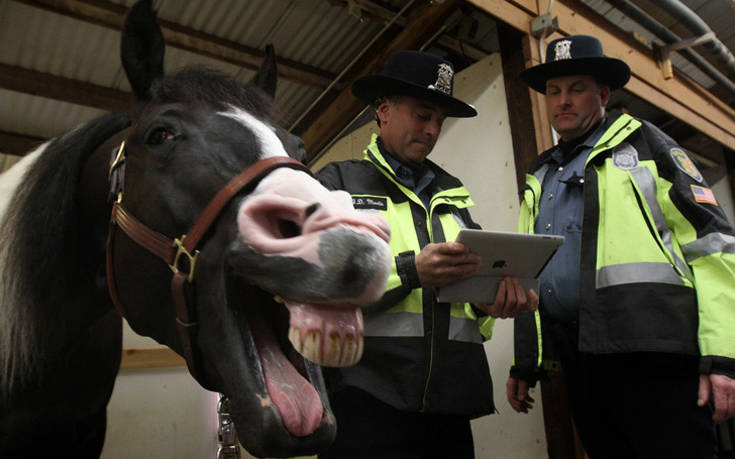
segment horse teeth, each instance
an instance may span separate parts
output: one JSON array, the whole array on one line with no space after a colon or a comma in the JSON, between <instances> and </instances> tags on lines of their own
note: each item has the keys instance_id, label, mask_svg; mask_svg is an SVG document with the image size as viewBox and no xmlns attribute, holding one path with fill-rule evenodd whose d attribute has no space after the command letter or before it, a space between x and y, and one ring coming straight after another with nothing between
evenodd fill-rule
<instances>
[{"instance_id":1,"label":"horse teeth","mask_svg":"<svg viewBox=\"0 0 735 459\"><path fill-rule=\"evenodd\" d=\"M321 333L314 331L307 332L305 337L302 341L302 336L301 331L297 328L293 326L289 328L288 338L295 350L305 358L317 364L322 365L321 344Z\"/></svg>"},{"instance_id":2,"label":"horse teeth","mask_svg":"<svg viewBox=\"0 0 735 459\"><path fill-rule=\"evenodd\" d=\"M294 348L298 353L303 355L303 346L301 340L300 332L296 327L290 326L288 334L288 338L290 342Z\"/></svg>"},{"instance_id":3,"label":"horse teeth","mask_svg":"<svg viewBox=\"0 0 735 459\"><path fill-rule=\"evenodd\" d=\"M346 336L342 348L342 354L340 364L340 366L348 366L353 364L356 350L356 347L354 337L350 336Z\"/></svg>"},{"instance_id":4,"label":"horse teeth","mask_svg":"<svg viewBox=\"0 0 735 459\"><path fill-rule=\"evenodd\" d=\"M322 365L332 367L342 366L340 365L342 350L342 341L338 334L330 334L324 344L324 357Z\"/></svg>"},{"instance_id":5,"label":"horse teeth","mask_svg":"<svg viewBox=\"0 0 735 459\"><path fill-rule=\"evenodd\" d=\"M304 353L303 355L309 360L316 363L321 364L322 357L321 340L321 333L314 331L307 333L305 338L303 347Z\"/></svg>"},{"instance_id":6,"label":"horse teeth","mask_svg":"<svg viewBox=\"0 0 735 459\"><path fill-rule=\"evenodd\" d=\"M319 365L329 367L339 367L350 366L356 364L362 356L364 343L363 336L348 335L343 338L338 333L333 333L328 336L324 343L322 343L322 333L317 331L311 331L307 332L303 340L301 332L298 328L292 326L289 330L288 337L295 350L305 358Z\"/></svg>"}]
</instances>

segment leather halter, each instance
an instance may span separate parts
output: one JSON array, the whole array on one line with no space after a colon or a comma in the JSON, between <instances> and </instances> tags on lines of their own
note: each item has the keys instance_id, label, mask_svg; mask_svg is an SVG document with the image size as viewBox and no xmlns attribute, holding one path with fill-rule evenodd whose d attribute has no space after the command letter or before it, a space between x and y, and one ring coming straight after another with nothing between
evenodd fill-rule
<instances>
[{"instance_id":1,"label":"leather halter","mask_svg":"<svg viewBox=\"0 0 735 459\"><path fill-rule=\"evenodd\" d=\"M146 226L133 216L124 206L122 201L124 189L125 169L125 140L118 147L113 149L108 176L111 196L113 200L106 251L106 268L108 289L113 303L121 316L125 317L125 310L119 299L115 278L113 259L113 248L115 229L119 227L129 237L139 245L163 260L172 271L171 290L178 334L181 341L183 356L191 373L200 383L204 383L203 374L201 370L201 360L198 356L196 344L197 327L196 314L196 301L194 291L196 262L199 251L196 250L204 235L231 199L246 187L253 187L270 172L277 168L286 167L306 172L311 175L311 171L303 164L289 157L273 157L258 161L230 180L214 197L208 204L188 233L172 239Z\"/></svg>"}]
</instances>

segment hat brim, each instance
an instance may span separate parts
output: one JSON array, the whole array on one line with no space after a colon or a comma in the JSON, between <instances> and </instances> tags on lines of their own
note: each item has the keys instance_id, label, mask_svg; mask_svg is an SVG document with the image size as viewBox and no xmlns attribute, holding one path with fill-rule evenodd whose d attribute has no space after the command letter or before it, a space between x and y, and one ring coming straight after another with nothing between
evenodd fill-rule
<instances>
[{"instance_id":1,"label":"hat brim","mask_svg":"<svg viewBox=\"0 0 735 459\"><path fill-rule=\"evenodd\" d=\"M356 97L368 103L373 103L380 97L396 95L403 95L433 102L446 110L446 117L473 117L478 114L473 106L437 90L430 89L402 80L382 75L368 75L359 79L352 85L352 92Z\"/></svg>"},{"instance_id":2,"label":"hat brim","mask_svg":"<svg viewBox=\"0 0 735 459\"><path fill-rule=\"evenodd\" d=\"M528 68L519 74L519 78L536 91L546 94L546 83L548 79L562 76L575 75L591 75L596 77L599 83L607 85L612 90L623 87L630 79L631 72L629 66L621 60L607 57L593 57L589 58L583 58L553 61Z\"/></svg>"}]
</instances>

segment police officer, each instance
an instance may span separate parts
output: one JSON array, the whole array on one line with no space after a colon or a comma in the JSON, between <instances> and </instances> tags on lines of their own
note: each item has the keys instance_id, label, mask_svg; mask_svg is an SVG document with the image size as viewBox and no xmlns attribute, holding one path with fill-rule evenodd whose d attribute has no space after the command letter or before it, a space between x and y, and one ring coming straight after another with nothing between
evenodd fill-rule
<instances>
[{"instance_id":1,"label":"police officer","mask_svg":"<svg viewBox=\"0 0 735 459\"><path fill-rule=\"evenodd\" d=\"M591 458L712 458L715 452L714 424L735 415L735 237L717 200L693 162L677 143L650 123L621 112L605 112L612 91L625 85L631 76L627 63L603 56L602 45L596 38L578 34L549 42L545 63L526 69L519 77L533 89L544 94L549 119L561 138L559 144L541 155L529 173L522 198L519 227L522 232L565 235L565 242L541 274L540 308L536 313L520 314L515 321L516 360L507 384L507 398L516 411L525 412L533 405L527 388L537 380L546 361L559 360L567 383L573 417L583 445Z\"/></svg>"},{"instance_id":2,"label":"police officer","mask_svg":"<svg viewBox=\"0 0 735 459\"><path fill-rule=\"evenodd\" d=\"M382 213L391 227L390 247L394 255L393 271L382 299L365 312L365 340L363 357L356 366L333 371L329 378L331 403L338 423L337 437L332 447L319 458L474 458L470 419L494 412L492 386L483 341L489 338L494 317L511 317L520 309L536 309L538 299L535 293L525 291L515 279L502 280L494 304L438 303L433 289L472 275L479 268L480 258L454 239L462 227L478 228L467 210L474 204L463 184L427 158L435 145L446 117L475 117L475 108L453 97L454 70L451 63L432 54L416 51L399 51L390 57L383 73L362 77L352 87L355 96L375 106L380 135L374 135L361 160L331 163L317 173L325 187L349 191L357 210Z\"/></svg>"}]
</instances>

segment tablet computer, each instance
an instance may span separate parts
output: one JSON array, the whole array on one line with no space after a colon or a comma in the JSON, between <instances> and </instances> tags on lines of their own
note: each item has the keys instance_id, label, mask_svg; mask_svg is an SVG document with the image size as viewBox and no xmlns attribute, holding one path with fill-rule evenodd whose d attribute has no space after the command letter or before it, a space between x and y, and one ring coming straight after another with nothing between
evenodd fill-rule
<instances>
[{"instance_id":1,"label":"tablet computer","mask_svg":"<svg viewBox=\"0 0 735 459\"><path fill-rule=\"evenodd\" d=\"M461 301L490 303L494 301L499 281L506 277L512 277L520 281L526 290L534 289L538 294L538 276L551 257L564 241L564 236L516 233L470 229L462 229L455 240L461 242L482 258L482 265L474 276L440 288L438 292L438 301L443 302Z\"/></svg>"}]
</instances>

